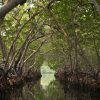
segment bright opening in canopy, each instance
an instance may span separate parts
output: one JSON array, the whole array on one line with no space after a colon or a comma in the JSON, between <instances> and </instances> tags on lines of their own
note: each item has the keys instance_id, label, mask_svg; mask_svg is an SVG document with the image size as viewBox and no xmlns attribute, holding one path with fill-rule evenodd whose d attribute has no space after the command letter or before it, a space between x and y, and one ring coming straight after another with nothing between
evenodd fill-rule
<instances>
[{"instance_id":1,"label":"bright opening in canopy","mask_svg":"<svg viewBox=\"0 0 100 100\"><path fill-rule=\"evenodd\" d=\"M55 80L54 73L56 72L54 70L50 69L50 67L44 62L42 66L41 67L41 72L42 76L41 80L41 84L44 89L46 89L46 88L50 83L51 82L54 80Z\"/></svg>"}]
</instances>

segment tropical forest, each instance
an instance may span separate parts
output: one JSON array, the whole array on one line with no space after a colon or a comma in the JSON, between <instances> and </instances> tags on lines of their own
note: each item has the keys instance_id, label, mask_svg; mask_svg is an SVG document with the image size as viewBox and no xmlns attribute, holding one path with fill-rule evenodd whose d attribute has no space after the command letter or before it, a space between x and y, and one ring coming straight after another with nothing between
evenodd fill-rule
<instances>
[{"instance_id":1,"label":"tropical forest","mask_svg":"<svg viewBox=\"0 0 100 100\"><path fill-rule=\"evenodd\" d=\"M100 0L0 0L0 100L100 100Z\"/></svg>"}]
</instances>

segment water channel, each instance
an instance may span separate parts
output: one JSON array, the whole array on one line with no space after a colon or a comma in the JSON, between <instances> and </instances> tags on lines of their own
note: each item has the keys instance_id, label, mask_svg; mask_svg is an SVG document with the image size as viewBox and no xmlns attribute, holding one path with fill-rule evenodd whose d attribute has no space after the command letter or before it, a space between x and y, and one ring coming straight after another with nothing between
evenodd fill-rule
<instances>
[{"instance_id":1,"label":"water channel","mask_svg":"<svg viewBox=\"0 0 100 100\"><path fill-rule=\"evenodd\" d=\"M55 71L49 68L47 65L43 64L43 66L41 68L42 77L40 81L34 86L29 90L27 89L24 90L24 100L100 100L100 97L94 96L96 95L91 95L90 93L86 92L79 91L75 90L67 90L66 94L65 95L63 87L60 85L60 83L56 81L54 75Z\"/></svg>"}]
</instances>

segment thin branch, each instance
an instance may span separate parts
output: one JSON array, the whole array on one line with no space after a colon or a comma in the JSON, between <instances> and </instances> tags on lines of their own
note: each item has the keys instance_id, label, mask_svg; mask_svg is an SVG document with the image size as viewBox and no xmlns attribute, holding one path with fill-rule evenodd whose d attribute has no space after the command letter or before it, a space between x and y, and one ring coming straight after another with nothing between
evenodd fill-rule
<instances>
[{"instance_id":1,"label":"thin branch","mask_svg":"<svg viewBox=\"0 0 100 100\"><path fill-rule=\"evenodd\" d=\"M3 59L4 60L6 60L7 54L6 48L5 44L4 44L0 33L0 45L2 53Z\"/></svg>"},{"instance_id":2,"label":"thin branch","mask_svg":"<svg viewBox=\"0 0 100 100\"><path fill-rule=\"evenodd\" d=\"M93 70L93 66L92 65L86 56L83 50L83 49L79 43L78 45L79 47L77 51L78 53L83 59L90 69L92 72Z\"/></svg>"},{"instance_id":3,"label":"thin branch","mask_svg":"<svg viewBox=\"0 0 100 100\"><path fill-rule=\"evenodd\" d=\"M32 15L29 20L27 20L24 24L19 30L16 35L16 36L13 41L11 46L7 57L5 67L7 65L9 58L10 55L12 51L14 45L15 47L16 43L16 42L20 34L20 33L25 26L26 25L28 25L26 24L32 20L30 19L32 19L40 13L42 11L38 12L37 12Z\"/></svg>"},{"instance_id":4,"label":"thin branch","mask_svg":"<svg viewBox=\"0 0 100 100\"><path fill-rule=\"evenodd\" d=\"M94 5L98 13L100 14L100 6L96 0L91 0L91 1Z\"/></svg>"},{"instance_id":5,"label":"thin branch","mask_svg":"<svg viewBox=\"0 0 100 100\"><path fill-rule=\"evenodd\" d=\"M44 40L37 49L37 50L28 56L24 61L24 63L25 63L38 52L43 45L46 41L47 40Z\"/></svg>"}]
</instances>

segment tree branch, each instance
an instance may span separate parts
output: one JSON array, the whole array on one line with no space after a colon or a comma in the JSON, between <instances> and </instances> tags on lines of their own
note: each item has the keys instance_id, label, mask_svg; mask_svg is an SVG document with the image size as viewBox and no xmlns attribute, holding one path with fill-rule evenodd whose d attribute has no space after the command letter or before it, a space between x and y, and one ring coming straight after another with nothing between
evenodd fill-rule
<instances>
[{"instance_id":1,"label":"tree branch","mask_svg":"<svg viewBox=\"0 0 100 100\"><path fill-rule=\"evenodd\" d=\"M6 15L8 13L13 9L20 4L21 5L22 5L28 0L10 0L9 2L0 9L0 20L4 18Z\"/></svg>"},{"instance_id":2,"label":"tree branch","mask_svg":"<svg viewBox=\"0 0 100 100\"><path fill-rule=\"evenodd\" d=\"M3 60L5 60L7 56L6 46L5 45L2 40L1 33L0 35L0 47L2 52Z\"/></svg>"},{"instance_id":3,"label":"tree branch","mask_svg":"<svg viewBox=\"0 0 100 100\"><path fill-rule=\"evenodd\" d=\"M100 14L100 6L97 2L96 0L91 0L91 1L94 5L98 13Z\"/></svg>"},{"instance_id":4,"label":"tree branch","mask_svg":"<svg viewBox=\"0 0 100 100\"><path fill-rule=\"evenodd\" d=\"M37 53L46 41L47 40L44 40L37 49L36 51L31 53L24 61L24 63L25 63L33 56Z\"/></svg>"}]
</instances>

